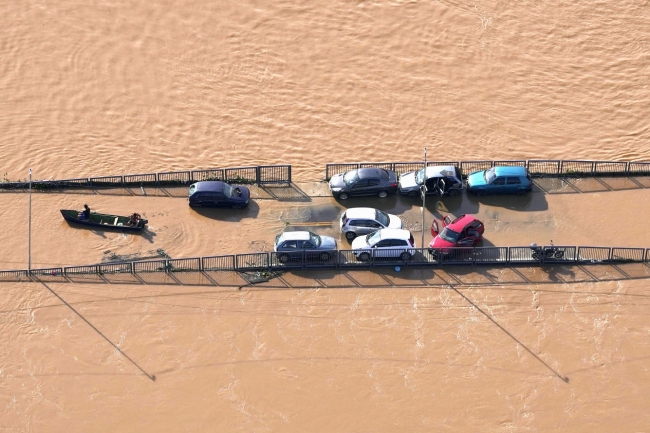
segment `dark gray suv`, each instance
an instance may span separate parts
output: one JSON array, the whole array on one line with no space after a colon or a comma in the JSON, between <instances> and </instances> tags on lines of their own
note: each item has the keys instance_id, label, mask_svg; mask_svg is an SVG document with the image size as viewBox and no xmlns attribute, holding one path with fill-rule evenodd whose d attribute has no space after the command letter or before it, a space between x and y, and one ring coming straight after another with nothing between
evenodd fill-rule
<instances>
[{"instance_id":1,"label":"dark gray suv","mask_svg":"<svg viewBox=\"0 0 650 433\"><path fill-rule=\"evenodd\" d=\"M366 235L382 228L388 228L403 229L403 224L400 218L394 215L372 208L360 207L347 209L342 215L340 219L340 231L345 234L346 238L350 241L360 235Z\"/></svg>"}]
</instances>

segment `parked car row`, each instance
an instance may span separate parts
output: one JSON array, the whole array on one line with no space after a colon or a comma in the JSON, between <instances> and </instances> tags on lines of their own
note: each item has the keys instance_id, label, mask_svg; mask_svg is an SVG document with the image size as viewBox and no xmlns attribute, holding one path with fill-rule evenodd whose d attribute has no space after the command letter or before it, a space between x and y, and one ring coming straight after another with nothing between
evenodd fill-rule
<instances>
[{"instance_id":1,"label":"parked car row","mask_svg":"<svg viewBox=\"0 0 650 433\"><path fill-rule=\"evenodd\" d=\"M355 237L352 243L351 248L356 258L361 261L369 261L371 257L380 258L399 258L404 261L410 261L416 251L416 247L414 238L410 231L404 229L385 228L374 231L369 234ZM335 239L329 236L318 235L310 231L288 231L275 236L274 250L280 262L285 263L291 260L301 259L327 261L337 252L337 243Z\"/></svg>"},{"instance_id":2,"label":"parked car row","mask_svg":"<svg viewBox=\"0 0 650 433\"><path fill-rule=\"evenodd\" d=\"M416 252L415 239L409 230L404 229L402 220L397 216L372 208L350 208L344 211L339 220L340 231L351 243L351 249L358 260L369 261L371 257L378 258L398 258L404 261L410 261ZM471 215L462 215L452 221L449 216L443 217L441 231L437 220L433 221L431 228L433 238L428 247L428 252L435 257L446 254L454 247L475 247L482 239L485 224ZM330 259L337 249L337 242L333 237L318 235L309 231L292 231L279 234L275 239L274 250L282 263L294 259L320 260L325 261Z\"/></svg>"},{"instance_id":3,"label":"parked car row","mask_svg":"<svg viewBox=\"0 0 650 433\"><path fill-rule=\"evenodd\" d=\"M397 192L410 197L418 197L424 184L426 194L457 196L464 188L460 169L452 165L447 166L432 166L398 176L394 171L378 168L361 168L332 176L329 182L329 188L334 197L343 201L353 196L370 196L375 195L382 198ZM470 173L467 178L467 190L479 196L490 194L511 193L523 196L532 190L532 179L525 167L496 166L486 170Z\"/></svg>"},{"instance_id":4,"label":"parked car row","mask_svg":"<svg viewBox=\"0 0 650 433\"><path fill-rule=\"evenodd\" d=\"M332 176L329 182L329 187L334 197L344 201L353 196L376 196L383 198L396 193L413 197L419 196L423 185L427 194L457 196L464 188L461 172L457 166L449 165L447 166L432 166L397 176L394 171L378 168L361 168ZM498 193L512 193L525 196L532 188L532 180L525 167L497 166L487 170L470 173L467 179L467 190L480 196ZM227 207L238 209L248 206L250 199L250 191L246 186L231 185L222 181L201 181L190 185L188 199L190 207Z\"/></svg>"}]
</instances>

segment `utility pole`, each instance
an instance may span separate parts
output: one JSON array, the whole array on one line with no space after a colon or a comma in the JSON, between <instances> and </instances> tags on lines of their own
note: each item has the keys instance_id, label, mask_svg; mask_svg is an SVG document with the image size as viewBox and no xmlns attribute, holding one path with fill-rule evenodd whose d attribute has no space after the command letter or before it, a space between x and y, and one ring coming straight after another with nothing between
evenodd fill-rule
<instances>
[{"instance_id":1,"label":"utility pole","mask_svg":"<svg viewBox=\"0 0 650 433\"><path fill-rule=\"evenodd\" d=\"M425 212L426 195L427 189L426 185L427 175L426 177L427 162L426 157L427 159L426 147L424 147L424 162L423 181L421 187L420 185L420 189L422 200L422 235L421 244L420 248L424 248L424 239L425 225L424 210Z\"/></svg>"},{"instance_id":2,"label":"utility pole","mask_svg":"<svg viewBox=\"0 0 650 433\"><path fill-rule=\"evenodd\" d=\"M32 176L32 170L33 169L29 168L29 202L28 225L28 275L31 275L31 198Z\"/></svg>"}]
</instances>

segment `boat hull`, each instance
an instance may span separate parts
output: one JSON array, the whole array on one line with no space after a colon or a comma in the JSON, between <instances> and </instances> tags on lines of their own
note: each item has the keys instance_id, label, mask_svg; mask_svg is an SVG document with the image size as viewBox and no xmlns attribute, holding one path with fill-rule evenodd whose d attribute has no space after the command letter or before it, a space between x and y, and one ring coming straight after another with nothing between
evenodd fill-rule
<instances>
[{"instance_id":1,"label":"boat hull","mask_svg":"<svg viewBox=\"0 0 650 433\"><path fill-rule=\"evenodd\" d=\"M65 220L71 222L81 225L101 229L110 229L121 230L131 232L137 232L142 230L148 222L146 219L140 219L136 226L128 225L130 218L129 216L123 216L91 212L89 220L78 218L79 211L75 210L71 210L61 209L60 212Z\"/></svg>"}]
</instances>

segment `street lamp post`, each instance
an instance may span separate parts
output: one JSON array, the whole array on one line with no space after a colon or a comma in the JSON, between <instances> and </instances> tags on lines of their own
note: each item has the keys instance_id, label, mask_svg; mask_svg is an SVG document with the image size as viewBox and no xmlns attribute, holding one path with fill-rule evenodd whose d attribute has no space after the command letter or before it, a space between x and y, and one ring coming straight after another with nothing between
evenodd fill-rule
<instances>
[{"instance_id":1,"label":"street lamp post","mask_svg":"<svg viewBox=\"0 0 650 433\"><path fill-rule=\"evenodd\" d=\"M30 167L29 172L29 200L28 223L28 274L31 274L31 198L32 176L32 170Z\"/></svg>"},{"instance_id":2,"label":"street lamp post","mask_svg":"<svg viewBox=\"0 0 650 433\"><path fill-rule=\"evenodd\" d=\"M426 151L426 147L424 147L424 166L422 186L421 184L420 189L422 200L422 229L421 248L424 248L424 243L425 221L424 215L426 200L426 194L427 190L426 183L427 176L426 175L427 161L426 159L427 155Z\"/></svg>"}]
</instances>

